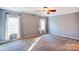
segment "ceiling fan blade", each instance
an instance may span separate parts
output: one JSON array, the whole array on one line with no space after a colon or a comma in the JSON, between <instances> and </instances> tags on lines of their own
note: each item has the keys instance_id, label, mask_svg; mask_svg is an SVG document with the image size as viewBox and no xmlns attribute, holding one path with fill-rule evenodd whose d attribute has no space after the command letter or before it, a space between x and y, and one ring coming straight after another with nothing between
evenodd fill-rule
<instances>
[{"instance_id":1,"label":"ceiling fan blade","mask_svg":"<svg viewBox=\"0 0 79 59\"><path fill-rule=\"evenodd\" d=\"M49 10L49 12L56 12L56 10Z\"/></svg>"},{"instance_id":2,"label":"ceiling fan blade","mask_svg":"<svg viewBox=\"0 0 79 59\"><path fill-rule=\"evenodd\" d=\"M49 9L48 7L44 7L43 9L35 11L41 13L49 14L53 12L57 12L56 11L55 9Z\"/></svg>"}]
</instances>

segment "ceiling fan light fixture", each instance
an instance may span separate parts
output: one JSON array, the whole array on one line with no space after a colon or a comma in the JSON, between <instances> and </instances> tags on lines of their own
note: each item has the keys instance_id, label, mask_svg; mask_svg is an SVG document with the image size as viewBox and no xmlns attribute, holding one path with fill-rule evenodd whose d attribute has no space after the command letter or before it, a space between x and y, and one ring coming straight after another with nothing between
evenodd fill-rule
<instances>
[{"instance_id":1,"label":"ceiling fan light fixture","mask_svg":"<svg viewBox=\"0 0 79 59\"><path fill-rule=\"evenodd\" d=\"M56 10L51 8L45 7L43 9L43 13L48 14L53 13L51 12L56 12Z\"/></svg>"},{"instance_id":2,"label":"ceiling fan light fixture","mask_svg":"<svg viewBox=\"0 0 79 59\"><path fill-rule=\"evenodd\" d=\"M46 15L48 12L48 8L46 7L44 7L43 11Z\"/></svg>"},{"instance_id":3,"label":"ceiling fan light fixture","mask_svg":"<svg viewBox=\"0 0 79 59\"><path fill-rule=\"evenodd\" d=\"M41 12L45 14L50 14L57 11L55 10L57 9L55 9L48 7L43 7L42 10L41 10L37 12Z\"/></svg>"},{"instance_id":4,"label":"ceiling fan light fixture","mask_svg":"<svg viewBox=\"0 0 79 59\"><path fill-rule=\"evenodd\" d=\"M49 12L45 11L43 13L47 14Z\"/></svg>"}]
</instances>

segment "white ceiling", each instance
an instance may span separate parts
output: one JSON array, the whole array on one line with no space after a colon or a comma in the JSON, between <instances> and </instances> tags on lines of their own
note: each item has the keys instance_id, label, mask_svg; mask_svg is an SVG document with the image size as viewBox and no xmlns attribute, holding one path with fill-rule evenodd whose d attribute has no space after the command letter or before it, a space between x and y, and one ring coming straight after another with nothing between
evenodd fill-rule
<instances>
[{"instance_id":1,"label":"white ceiling","mask_svg":"<svg viewBox=\"0 0 79 59\"><path fill-rule=\"evenodd\" d=\"M2 9L13 10L11 11L23 12L31 14L34 14L42 16L52 16L62 14L75 12L79 12L79 7L50 7L56 9L56 12L52 13L48 15L49 14L44 14L43 12L39 12L37 11L42 10L43 7L1 7Z\"/></svg>"}]
</instances>

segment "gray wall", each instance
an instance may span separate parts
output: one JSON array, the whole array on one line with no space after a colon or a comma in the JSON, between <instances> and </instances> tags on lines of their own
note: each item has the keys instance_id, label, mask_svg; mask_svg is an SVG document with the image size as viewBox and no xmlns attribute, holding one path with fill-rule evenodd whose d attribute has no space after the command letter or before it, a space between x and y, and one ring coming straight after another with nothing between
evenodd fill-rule
<instances>
[{"instance_id":1,"label":"gray wall","mask_svg":"<svg viewBox=\"0 0 79 59\"><path fill-rule=\"evenodd\" d=\"M39 23L40 17L35 15L28 14L24 13L22 13L21 16L21 35L23 36L35 34L39 34Z\"/></svg>"},{"instance_id":2,"label":"gray wall","mask_svg":"<svg viewBox=\"0 0 79 59\"><path fill-rule=\"evenodd\" d=\"M49 33L52 34L61 35L72 38L79 39L79 12L75 12L75 13L66 14L60 15L49 17L49 18L48 22L49 20L48 25L49 23L48 27Z\"/></svg>"},{"instance_id":3,"label":"gray wall","mask_svg":"<svg viewBox=\"0 0 79 59\"><path fill-rule=\"evenodd\" d=\"M0 40L5 40L4 39L3 36L4 35L3 30L3 29L2 26L3 28L2 23L2 19L1 15L2 13L0 9ZM2 39L2 38L3 38L3 39Z\"/></svg>"},{"instance_id":4,"label":"gray wall","mask_svg":"<svg viewBox=\"0 0 79 59\"><path fill-rule=\"evenodd\" d=\"M6 14L8 13L17 14L21 14L16 12L15 12L2 9L0 9L0 41L6 40L5 39L5 34L6 22Z\"/></svg>"},{"instance_id":5,"label":"gray wall","mask_svg":"<svg viewBox=\"0 0 79 59\"><path fill-rule=\"evenodd\" d=\"M42 16L32 15L34 14L21 13L13 11L8 10L0 9L0 41L6 40L5 39L5 33L6 19L6 14L8 13L15 14L13 15L18 14L21 16L20 22L21 20L20 24L21 22L20 26L22 26L20 28L21 32L21 36L23 36L35 34L39 34L39 21L41 17Z\"/></svg>"}]
</instances>

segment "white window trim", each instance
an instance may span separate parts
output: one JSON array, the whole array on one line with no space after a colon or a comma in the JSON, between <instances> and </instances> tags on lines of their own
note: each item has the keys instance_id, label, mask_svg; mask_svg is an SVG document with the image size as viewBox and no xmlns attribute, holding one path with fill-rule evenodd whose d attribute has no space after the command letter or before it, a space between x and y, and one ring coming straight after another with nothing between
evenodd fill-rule
<instances>
[{"instance_id":1,"label":"white window trim","mask_svg":"<svg viewBox=\"0 0 79 59\"><path fill-rule=\"evenodd\" d=\"M7 30L8 22L8 18L10 14L6 14L6 22L5 27L6 25L5 30L5 40L10 40L10 38L8 34L7 35L8 29ZM19 21L18 29L19 27L17 38L18 40L21 36L20 29L20 15L18 15Z\"/></svg>"},{"instance_id":2,"label":"white window trim","mask_svg":"<svg viewBox=\"0 0 79 59\"><path fill-rule=\"evenodd\" d=\"M46 33L46 18L40 18L40 20L39 24L40 24L39 28L40 34L42 34ZM45 22L45 29L42 30L41 27L41 20L44 20Z\"/></svg>"}]
</instances>

